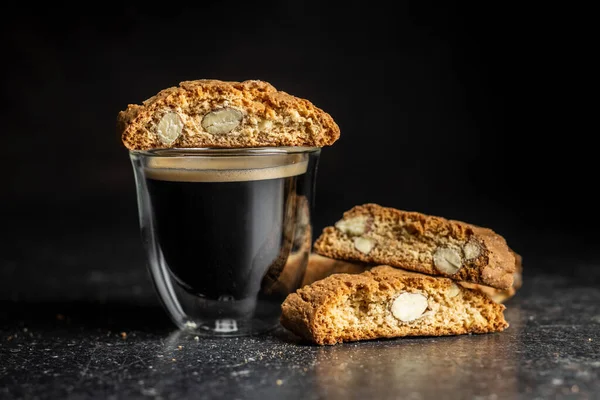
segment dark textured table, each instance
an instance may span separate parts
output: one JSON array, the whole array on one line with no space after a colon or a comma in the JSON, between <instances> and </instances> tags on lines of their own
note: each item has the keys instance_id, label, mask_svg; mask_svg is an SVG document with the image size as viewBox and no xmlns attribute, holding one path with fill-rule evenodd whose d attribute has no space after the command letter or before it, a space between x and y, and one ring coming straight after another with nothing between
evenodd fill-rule
<instances>
[{"instance_id":1,"label":"dark textured table","mask_svg":"<svg viewBox=\"0 0 600 400\"><path fill-rule=\"evenodd\" d=\"M407 399L449 398L492 399L518 398L529 399L567 398L600 399L600 274L598 266L587 260L525 257L525 286L507 304L506 317L512 326L504 332L496 334L434 338L411 338L354 343L325 347L304 344L282 328L265 335L245 338L205 339L175 330L158 303L146 272L137 236L131 233L134 228L130 224L126 228L100 232L50 235L25 229L5 239L0 268L0 398L102 398L113 399L128 398L181 399L185 398L330 399L402 398Z\"/></svg>"}]
</instances>

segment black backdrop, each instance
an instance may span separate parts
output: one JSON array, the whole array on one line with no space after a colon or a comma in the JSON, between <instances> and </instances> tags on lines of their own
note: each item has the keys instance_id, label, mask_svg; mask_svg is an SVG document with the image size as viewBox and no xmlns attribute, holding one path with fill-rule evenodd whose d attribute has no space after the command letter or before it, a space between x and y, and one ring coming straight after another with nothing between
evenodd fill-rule
<instances>
[{"instance_id":1,"label":"black backdrop","mask_svg":"<svg viewBox=\"0 0 600 400\"><path fill-rule=\"evenodd\" d=\"M543 8L494 4L460 7L435 5L425 2L382 3L266 2L257 3L213 2L187 7L162 2L159 7L126 5L116 9L105 6L82 10L45 5L33 14L22 10L5 10L1 29L4 56L1 88L3 185L1 190L2 236L15 240L74 232L100 231L138 234L133 176L126 151L115 132L115 115L129 103L139 103L158 91L186 79L212 78L227 80L262 79L287 92L308 99L331 114L341 127L342 138L333 146L323 150L317 187L315 224L318 231L355 204L371 202L448 217L490 227L505 236L511 246L528 258L537 255L585 258L596 256L595 226L598 222L594 189L598 181L593 140L583 139L575 125L565 128L566 109L552 108L553 103L571 103L578 99L558 94L564 86L576 85L577 74L558 67L565 58L584 65L564 39L567 32L558 9L549 20Z\"/></svg>"}]
</instances>

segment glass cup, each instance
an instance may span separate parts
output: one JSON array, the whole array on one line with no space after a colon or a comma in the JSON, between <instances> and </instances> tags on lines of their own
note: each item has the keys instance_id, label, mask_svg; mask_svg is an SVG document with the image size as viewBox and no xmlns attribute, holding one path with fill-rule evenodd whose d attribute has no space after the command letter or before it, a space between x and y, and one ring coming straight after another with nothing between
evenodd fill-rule
<instances>
[{"instance_id":1,"label":"glass cup","mask_svg":"<svg viewBox=\"0 0 600 400\"><path fill-rule=\"evenodd\" d=\"M129 152L135 176L141 233L147 255L149 268L157 293L168 314L179 328L194 330L198 335L215 336L242 336L266 331L278 325L283 299L300 286L307 264L312 242L311 215L317 166L320 154L320 148L286 147L242 149L167 149Z\"/></svg>"}]
</instances>

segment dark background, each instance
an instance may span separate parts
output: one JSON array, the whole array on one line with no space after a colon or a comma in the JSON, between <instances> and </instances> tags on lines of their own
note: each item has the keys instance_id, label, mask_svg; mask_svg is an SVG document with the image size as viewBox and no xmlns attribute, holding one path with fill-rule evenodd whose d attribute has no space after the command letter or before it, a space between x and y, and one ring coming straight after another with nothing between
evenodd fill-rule
<instances>
[{"instance_id":1,"label":"dark background","mask_svg":"<svg viewBox=\"0 0 600 400\"><path fill-rule=\"evenodd\" d=\"M370 202L462 220L490 227L506 237L509 245L526 257L594 259L597 255L597 170L592 128L582 130L577 124L588 111L572 114L566 109L580 98L563 90L582 86L580 78L587 54L574 49L579 31L566 27L572 13L584 16L587 11L492 4L455 6L418 2L385 3L369 2L326 3L285 1L253 3L218 2L198 3L192 8L162 2L160 7L126 5L118 9L107 6L90 6L89 10L43 6L33 13L22 10L5 10L1 29L3 50L1 91L3 184L0 190L3 246L25 252L28 239L61 238L51 245L73 247L72 236L100 235L106 252L119 248L121 237L137 235L137 212L133 177L127 153L115 131L116 114L130 103L139 103L166 87L177 85L180 81L204 78L231 80L262 79L287 92L308 99L331 114L341 128L341 140L323 150L318 177L315 222L317 230L337 220L343 211L357 204ZM143 263L140 249L131 244L134 263ZM557 273L567 273L557 262Z\"/></svg>"}]
</instances>

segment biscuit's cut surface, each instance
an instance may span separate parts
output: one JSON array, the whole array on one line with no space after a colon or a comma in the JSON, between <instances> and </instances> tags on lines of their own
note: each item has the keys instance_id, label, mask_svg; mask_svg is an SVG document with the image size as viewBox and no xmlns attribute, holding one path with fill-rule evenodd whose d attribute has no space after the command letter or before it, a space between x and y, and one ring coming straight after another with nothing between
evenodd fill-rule
<instances>
[{"instance_id":1,"label":"biscuit's cut surface","mask_svg":"<svg viewBox=\"0 0 600 400\"><path fill-rule=\"evenodd\" d=\"M340 273L357 274L367 271L374 267L370 265L357 262L338 260L333 259L311 252L305 274L301 286L305 286L334 274ZM521 257L515 253L517 260L513 286L507 289L498 289L483 285L467 282L455 282L466 288L476 290L482 292L492 299L495 303L503 303L516 294L522 283L522 274ZM414 272L410 272L402 269L396 268L399 273L416 276L429 276L424 274Z\"/></svg>"},{"instance_id":2,"label":"biscuit's cut surface","mask_svg":"<svg viewBox=\"0 0 600 400\"><path fill-rule=\"evenodd\" d=\"M351 341L409 336L437 336L497 332L509 327L503 316L504 306L494 302L481 292L464 288L449 279L418 275L405 274L390 266L380 266L360 274L336 274L307 286L288 296L282 305L281 325L300 336L317 344L333 344Z\"/></svg>"},{"instance_id":3,"label":"biscuit's cut surface","mask_svg":"<svg viewBox=\"0 0 600 400\"><path fill-rule=\"evenodd\" d=\"M120 112L117 119L117 128L124 144L129 150L144 150L162 148L192 148L209 147L232 148L282 146L300 146L321 147L333 144L340 136L339 128L330 115L313 105L310 101L279 91L267 82L255 80L240 82L228 82L216 80L182 81L179 86L165 89L138 105L130 104L126 110Z\"/></svg>"},{"instance_id":4,"label":"biscuit's cut surface","mask_svg":"<svg viewBox=\"0 0 600 400\"><path fill-rule=\"evenodd\" d=\"M509 289L513 284L516 261L515 255L509 248L504 238L489 229L458 221L385 207L375 204L365 204L354 208L344 213L343 218L334 225L325 229L314 245L314 252L331 258L379 265L383 264L431 275L445 276L457 281L464 281L481 284L500 289Z\"/></svg>"}]
</instances>

